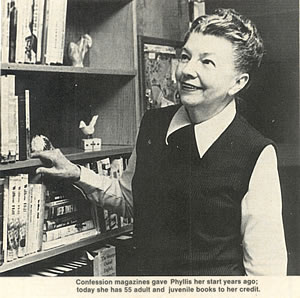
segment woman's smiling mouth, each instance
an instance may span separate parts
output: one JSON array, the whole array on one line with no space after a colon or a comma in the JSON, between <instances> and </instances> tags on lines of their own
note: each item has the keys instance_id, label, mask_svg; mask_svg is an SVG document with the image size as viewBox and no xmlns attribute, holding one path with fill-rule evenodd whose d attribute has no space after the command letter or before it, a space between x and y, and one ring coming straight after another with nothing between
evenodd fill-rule
<instances>
[{"instance_id":1,"label":"woman's smiling mouth","mask_svg":"<svg viewBox=\"0 0 300 298\"><path fill-rule=\"evenodd\" d=\"M201 90L204 88L200 87L184 82L182 82L181 85L181 90L186 91L192 91Z\"/></svg>"}]
</instances>

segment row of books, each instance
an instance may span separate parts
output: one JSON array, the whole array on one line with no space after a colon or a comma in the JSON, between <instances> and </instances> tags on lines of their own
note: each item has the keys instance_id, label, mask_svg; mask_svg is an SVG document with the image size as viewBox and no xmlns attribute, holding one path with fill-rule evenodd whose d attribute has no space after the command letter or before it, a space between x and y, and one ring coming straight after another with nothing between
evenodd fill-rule
<instances>
[{"instance_id":1,"label":"row of books","mask_svg":"<svg viewBox=\"0 0 300 298\"><path fill-rule=\"evenodd\" d=\"M84 166L92 170L99 175L106 176L110 178L116 178L116 179L120 178L126 167L128 163L128 160L121 157L117 157L111 158L107 157L99 160L87 162ZM116 229L133 223L133 218L125 218L109 211L98 206L95 206L96 213L100 213L100 216L98 215L99 220L97 222L100 226L100 230L108 231ZM104 221L101 220L103 217Z\"/></svg>"},{"instance_id":2,"label":"row of books","mask_svg":"<svg viewBox=\"0 0 300 298\"><path fill-rule=\"evenodd\" d=\"M0 248L1 246L0 255L1 263L5 263L24 256L42 250L42 239L44 215L45 190L45 186L41 184L30 184L28 181L28 174L20 174L15 176L9 176L0 179L0 216L1 220L0 225Z\"/></svg>"},{"instance_id":3,"label":"row of books","mask_svg":"<svg viewBox=\"0 0 300 298\"><path fill-rule=\"evenodd\" d=\"M110 158L108 157L95 161L89 162L85 164L86 167L92 170L96 173L100 175L107 176L113 178L120 178L127 165L128 161L127 159L123 159L123 157L114 158Z\"/></svg>"},{"instance_id":4,"label":"row of books","mask_svg":"<svg viewBox=\"0 0 300 298\"><path fill-rule=\"evenodd\" d=\"M47 184L47 188L44 183L30 183L30 178L28 174L19 174L0 178L0 255L1 263L9 262L33 253L63 245L70 244L84 238L93 236L123 227L133 223L133 218L125 218L109 211L86 200L83 193L72 185L63 183ZM114 159L111 163L109 157L94 163L99 164L99 174L109 175L116 178L124 169L124 162L123 158Z\"/></svg>"},{"instance_id":5,"label":"row of books","mask_svg":"<svg viewBox=\"0 0 300 298\"><path fill-rule=\"evenodd\" d=\"M31 63L40 63L44 64L57 63L62 64L64 52L66 19L67 7L67 0L1 0L1 25L2 30L1 34L2 38L2 62Z\"/></svg>"},{"instance_id":6,"label":"row of books","mask_svg":"<svg viewBox=\"0 0 300 298\"><path fill-rule=\"evenodd\" d=\"M0 108L0 163L14 162L18 160L25 160L30 158L30 101L30 95L29 90L25 90L16 94L15 89L15 75L1 75Z\"/></svg>"}]
</instances>

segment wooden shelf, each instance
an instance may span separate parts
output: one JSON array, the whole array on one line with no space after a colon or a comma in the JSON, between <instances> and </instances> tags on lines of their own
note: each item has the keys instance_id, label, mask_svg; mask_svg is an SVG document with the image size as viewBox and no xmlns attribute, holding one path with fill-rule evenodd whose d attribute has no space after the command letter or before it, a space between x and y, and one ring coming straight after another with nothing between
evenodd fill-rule
<instances>
[{"instance_id":1,"label":"wooden shelf","mask_svg":"<svg viewBox=\"0 0 300 298\"><path fill-rule=\"evenodd\" d=\"M103 75L115 75L134 76L137 74L136 70L112 69L106 69L87 67L82 67L84 68L78 67L68 66L46 65L29 64L7 63L1 63L1 70L4 71L36 72L51 73L61 73L80 74Z\"/></svg>"},{"instance_id":2,"label":"wooden shelf","mask_svg":"<svg viewBox=\"0 0 300 298\"><path fill-rule=\"evenodd\" d=\"M132 146L112 145L102 145L102 150L98 151L94 151L86 152L81 149L75 148L61 148L61 151L65 154L68 159L72 161L76 161L88 159L100 158L109 156L125 154L130 154L134 148ZM32 167L36 167L42 165L39 159L35 158L23 161L19 161L14 163L0 164L0 171L5 171L19 169Z\"/></svg>"},{"instance_id":3,"label":"wooden shelf","mask_svg":"<svg viewBox=\"0 0 300 298\"><path fill-rule=\"evenodd\" d=\"M43 251L30 255L24 257L11 262L6 263L0 266L0 273L2 273L36 262L52 257L56 256L63 253L80 248L93 244L97 242L104 241L109 239L123 234L132 231L132 225L129 225L103 234L99 234L95 236L85 238L75 242L75 243L68 244L51 249Z\"/></svg>"},{"instance_id":4,"label":"wooden shelf","mask_svg":"<svg viewBox=\"0 0 300 298\"><path fill-rule=\"evenodd\" d=\"M89 4L94 3L98 4L105 3L127 3L133 1L131 0L69 0L69 2L82 2L80 3L88 2Z\"/></svg>"}]
</instances>

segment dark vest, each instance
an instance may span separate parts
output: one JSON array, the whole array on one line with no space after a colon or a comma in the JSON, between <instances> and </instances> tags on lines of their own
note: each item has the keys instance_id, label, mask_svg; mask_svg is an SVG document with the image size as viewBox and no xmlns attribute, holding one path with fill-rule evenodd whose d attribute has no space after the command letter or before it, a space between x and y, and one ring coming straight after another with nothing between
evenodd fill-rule
<instances>
[{"instance_id":1,"label":"dark vest","mask_svg":"<svg viewBox=\"0 0 300 298\"><path fill-rule=\"evenodd\" d=\"M135 173L132 184L134 203L135 222L134 227L138 258L138 275L244 275L242 240L240 231L241 223L241 201L247 191L251 175L257 159L264 147L272 142L265 138L247 123L241 116L237 115L231 124L208 150L201 159L199 155L192 126L177 138L171 134L169 146L164 143L169 124L179 105L156 110L152 110L146 113L142 121L136 147L137 157Z\"/></svg>"}]
</instances>

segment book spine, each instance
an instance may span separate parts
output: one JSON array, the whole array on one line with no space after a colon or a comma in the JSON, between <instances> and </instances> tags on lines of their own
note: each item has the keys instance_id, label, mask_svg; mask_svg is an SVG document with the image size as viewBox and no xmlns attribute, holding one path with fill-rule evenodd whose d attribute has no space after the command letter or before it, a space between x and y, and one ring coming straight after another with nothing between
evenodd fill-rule
<instances>
[{"instance_id":1,"label":"book spine","mask_svg":"<svg viewBox=\"0 0 300 298\"><path fill-rule=\"evenodd\" d=\"M79 219L77 218L72 217L69 216L60 221L60 218L55 219L51 220L45 220L44 227L44 231L50 231L59 228L64 227L68 225L75 224L79 222Z\"/></svg>"},{"instance_id":2,"label":"book spine","mask_svg":"<svg viewBox=\"0 0 300 298\"><path fill-rule=\"evenodd\" d=\"M47 219L51 219L68 214L76 212L78 209L77 210L77 205L74 203L70 203L72 204L64 204L56 206L46 208L45 213L45 218Z\"/></svg>"},{"instance_id":3,"label":"book spine","mask_svg":"<svg viewBox=\"0 0 300 298\"><path fill-rule=\"evenodd\" d=\"M46 188L44 184L36 184L38 198L37 202L37 251L41 251L42 250L43 236L44 213L45 209L45 204Z\"/></svg>"},{"instance_id":4,"label":"book spine","mask_svg":"<svg viewBox=\"0 0 300 298\"><path fill-rule=\"evenodd\" d=\"M27 0L23 1L22 3L18 2L15 2L15 4L17 12L17 22L16 26L17 34L16 39L15 58L15 62L18 63L24 63L25 59L25 21L27 9Z\"/></svg>"},{"instance_id":5,"label":"book spine","mask_svg":"<svg viewBox=\"0 0 300 298\"><path fill-rule=\"evenodd\" d=\"M109 211L109 220L110 230L113 230L119 228L119 224L118 215L115 213L110 213Z\"/></svg>"},{"instance_id":6,"label":"book spine","mask_svg":"<svg viewBox=\"0 0 300 298\"><path fill-rule=\"evenodd\" d=\"M18 193L17 193L19 181L19 177L17 176L9 176L9 203L7 233L7 260L8 262L13 260L17 258L18 238L17 216L16 211L17 213L17 199Z\"/></svg>"},{"instance_id":7,"label":"book spine","mask_svg":"<svg viewBox=\"0 0 300 298\"><path fill-rule=\"evenodd\" d=\"M18 108L18 96L15 96L14 99L15 106L14 111L15 111L14 115L15 131L14 136L15 134L15 148L16 156L15 160L18 161L19 161L19 120L18 113L19 115Z\"/></svg>"},{"instance_id":8,"label":"book spine","mask_svg":"<svg viewBox=\"0 0 300 298\"><path fill-rule=\"evenodd\" d=\"M17 186L17 195L16 210L16 214L15 227L17 235L18 235L16 240L17 252L17 257L22 257L22 253L19 252L20 237L21 215L21 211L22 205L21 207L22 197L21 199L22 193L22 182L21 175L18 175L17 178L18 181Z\"/></svg>"},{"instance_id":9,"label":"book spine","mask_svg":"<svg viewBox=\"0 0 300 298\"><path fill-rule=\"evenodd\" d=\"M62 28L60 36L61 37L60 41L59 50L59 55L58 62L61 64L63 64L64 52L65 44L66 26L67 7L67 0L63 0L62 7L62 16L61 20L62 24L61 23Z\"/></svg>"},{"instance_id":10,"label":"book spine","mask_svg":"<svg viewBox=\"0 0 300 298\"><path fill-rule=\"evenodd\" d=\"M32 184L28 184L28 202L27 221L27 226L26 233L27 245L26 250L27 254L31 254L33 250L32 248L33 238L33 186Z\"/></svg>"},{"instance_id":11,"label":"book spine","mask_svg":"<svg viewBox=\"0 0 300 298\"><path fill-rule=\"evenodd\" d=\"M25 41L24 39L25 48L23 49L25 52L25 63L35 63L36 61L36 54L34 50L34 48L36 45L36 41L35 37L32 33L32 29L31 28L33 25L33 0L25 0L26 4L25 10L24 30L24 35Z\"/></svg>"},{"instance_id":12,"label":"book spine","mask_svg":"<svg viewBox=\"0 0 300 298\"><path fill-rule=\"evenodd\" d=\"M30 252L34 253L37 252L37 229L38 231L37 222L37 207L39 203L39 196L38 189L36 186L36 184L32 184L32 197L33 195L32 202L32 248L31 246L32 251Z\"/></svg>"},{"instance_id":13,"label":"book spine","mask_svg":"<svg viewBox=\"0 0 300 298\"><path fill-rule=\"evenodd\" d=\"M25 137L26 155L26 159L30 159L31 155L31 151L30 140L31 136L30 129L31 131L30 122L30 94L29 90L25 90Z\"/></svg>"},{"instance_id":14,"label":"book spine","mask_svg":"<svg viewBox=\"0 0 300 298\"><path fill-rule=\"evenodd\" d=\"M20 217L19 236L18 257L24 257L27 253L27 241L26 237L27 223L28 201L28 174L20 174L21 178L21 192L20 190L21 198L21 212Z\"/></svg>"},{"instance_id":15,"label":"book spine","mask_svg":"<svg viewBox=\"0 0 300 298\"><path fill-rule=\"evenodd\" d=\"M1 55L2 63L8 63L9 61L9 5L10 1L8 0L2 0L1 3L1 44L2 42L1 49Z\"/></svg>"},{"instance_id":16,"label":"book spine","mask_svg":"<svg viewBox=\"0 0 300 298\"><path fill-rule=\"evenodd\" d=\"M16 123L17 119L16 108L15 84L15 76L13 75L7 75L8 89L8 136L9 134L8 143L8 148L9 154L8 158L10 162L15 162L16 160L16 137L17 139L16 130L17 125Z\"/></svg>"},{"instance_id":17,"label":"book spine","mask_svg":"<svg viewBox=\"0 0 300 298\"><path fill-rule=\"evenodd\" d=\"M49 14L49 10L50 0L45 0L44 5L43 24L42 40L41 51L41 63L44 64L46 63L47 41L48 32Z\"/></svg>"},{"instance_id":18,"label":"book spine","mask_svg":"<svg viewBox=\"0 0 300 298\"><path fill-rule=\"evenodd\" d=\"M110 218L109 213L107 209L103 209L104 219L105 227L105 231L110 231L110 225L111 227L110 222Z\"/></svg>"},{"instance_id":19,"label":"book spine","mask_svg":"<svg viewBox=\"0 0 300 298\"><path fill-rule=\"evenodd\" d=\"M51 241L43 242L43 250L46 250L51 249L56 247L73 243L82 239L83 239L97 235L97 233L96 229L89 229L91 230L84 231L58 239Z\"/></svg>"},{"instance_id":20,"label":"book spine","mask_svg":"<svg viewBox=\"0 0 300 298\"><path fill-rule=\"evenodd\" d=\"M52 63L53 52L54 48L54 33L55 35L54 29L55 23L54 25L55 17L54 3L53 1L55 0L47 0L47 10L46 12L47 22L46 42L45 49L45 64L49 64Z\"/></svg>"},{"instance_id":21,"label":"book spine","mask_svg":"<svg viewBox=\"0 0 300 298\"><path fill-rule=\"evenodd\" d=\"M9 10L9 62L15 62L16 47L17 29L17 14L16 1L12 0L10 3Z\"/></svg>"},{"instance_id":22,"label":"book spine","mask_svg":"<svg viewBox=\"0 0 300 298\"><path fill-rule=\"evenodd\" d=\"M83 222L79 225L78 223L64 227L56 229L49 231L45 231L43 237L43 241L46 242L55 240L72 235L78 233L86 231L92 229L94 229L94 225L93 220L88 220Z\"/></svg>"},{"instance_id":23,"label":"book spine","mask_svg":"<svg viewBox=\"0 0 300 298\"><path fill-rule=\"evenodd\" d=\"M8 104L9 90L8 92L9 86L9 81L7 77L2 75L1 78L1 87L0 108L0 159L1 163L5 163L8 162L9 148L8 149L9 137L9 133L8 135L9 127L8 115L9 113Z\"/></svg>"},{"instance_id":24,"label":"book spine","mask_svg":"<svg viewBox=\"0 0 300 298\"><path fill-rule=\"evenodd\" d=\"M116 276L116 250L114 246L110 245L106 245L106 246L94 252L96 255L93 261L94 275L95 276Z\"/></svg>"},{"instance_id":25,"label":"book spine","mask_svg":"<svg viewBox=\"0 0 300 298\"><path fill-rule=\"evenodd\" d=\"M4 251L3 244L4 230L4 226L3 226L5 221L4 220L4 188L5 180L4 178L0 178L0 264L1 266L4 262Z\"/></svg>"},{"instance_id":26,"label":"book spine","mask_svg":"<svg viewBox=\"0 0 300 298\"><path fill-rule=\"evenodd\" d=\"M123 158L121 157L117 159L114 159L111 163L111 177L114 178L120 178L122 175L124 170L123 165Z\"/></svg>"},{"instance_id":27,"label":"book spine","mask_svg":"<svg viewBox=\"0 0 300 298\"><path fill-rule=\"evenodd\" d=\"M8 226L9 206L9 176L5 177L4 185L3 204L3 249L4 263L8 262L7 261L7 257L8 241L7 243Z\"/></svg>"},{"instance_id":28,"label":"book spine","mask_svg":"<svg viewBox=\"0 0 300 298\"><path fill-rule=\"evenodd\" d=\"M65 204L70 203L71 203L71 199L67 198L63 198L53 201L51 201L46 203L46 208L50 208L56 206Z\"/></svg>"},{"instance_id":29,"label":"book spine","mask_svg":"<svg viewBox=\"0 0 300 298\"><path fill-rule=\"evenodd\" d=\"M37 17L37 31L36 35L37 39L37 63L41 63L42 61L42 46L43 32L44 14L45 4L45 0L35 0L35 4L34 13Z\"/></svg>"}]
</instances>

